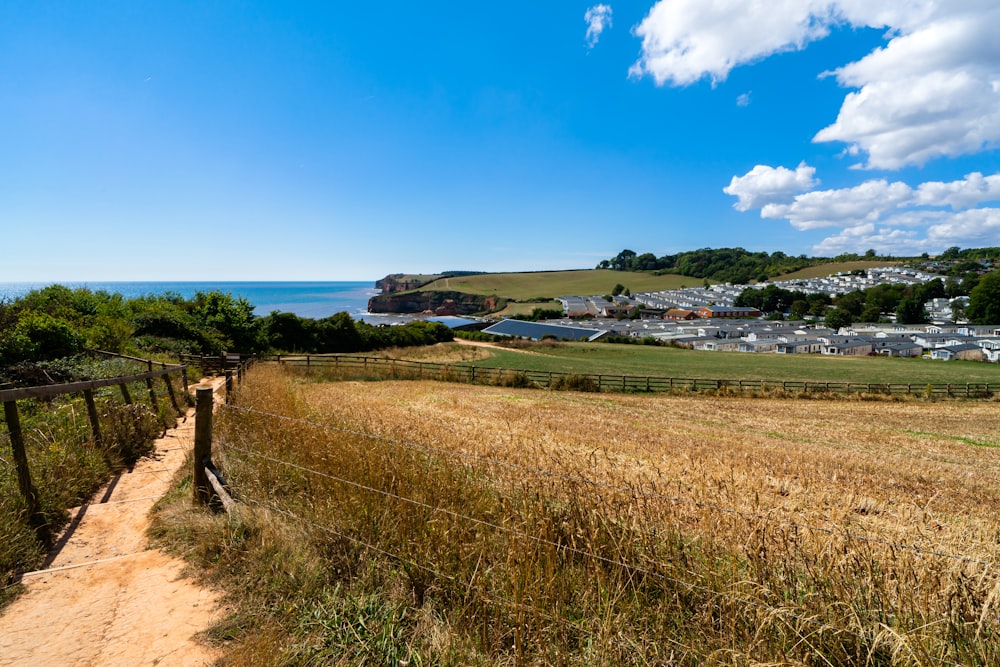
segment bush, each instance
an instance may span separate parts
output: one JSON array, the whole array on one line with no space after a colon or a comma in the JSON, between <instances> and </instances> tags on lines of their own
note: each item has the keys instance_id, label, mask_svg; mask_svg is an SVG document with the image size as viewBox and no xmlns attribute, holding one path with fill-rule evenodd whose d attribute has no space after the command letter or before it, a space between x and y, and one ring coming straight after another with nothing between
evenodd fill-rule
<instances>
[{"instance_id":1,"label":"bush","mask_svg":"<svg viewBox=\"0 0 1000 667\"><path fill-rule=\"evenodd\" d=\"M600 387L597 381L591 376L572 374L568 375L554 377L550 386L553 389L567 391L596 392L600 392Z\"/></svg>"},{"instance_id":2,"label":"bush","mask_svg":"<svg viewBox=\"0 0 1000 667\"><path fill-rule=\"evenodd\" d=\"M504 371L498 378L497 385L500 386L516 388L532 388L535 386L526 373L519 371Z\"/></svg>"},{"instance_id":3,"label":"bush","mask_svg":"<svg viewBox=\"0 0 1000 667\"><path fill-rule=\"evenodd\" d=\"M72 328L67 322L44 313L31 312L21 316L15 328L0 345L0 359L7 364L28 360L50 360L79 354L83 347L83 337Z\"/></svg>"}]
</instances>

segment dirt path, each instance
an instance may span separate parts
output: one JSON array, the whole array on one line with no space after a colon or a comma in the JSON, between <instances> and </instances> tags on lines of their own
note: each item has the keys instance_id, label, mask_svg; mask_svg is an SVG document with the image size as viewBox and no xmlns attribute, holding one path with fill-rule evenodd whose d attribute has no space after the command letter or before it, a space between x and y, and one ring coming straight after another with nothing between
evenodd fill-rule
<instances>
[{"instance_id":1,"label":"dirt path","mask_svg":"<svg viewBox=\"0 0 1000 667\"><path fill-rule=\"evenodd\" d=\"M194 409L188 410L185 420L156 442L156 452L119 475L93 497L91 503L70 511L73 519L56 544L44 569L23 576L27 592L0 614L0 665L77 665L90 667L148 665L188 667L211 664L218 654L193 638L196 634L208 628L221 612L218 595L179 575L184 562L149 547L146 536L151 506L170 489L171 481L193 445ZM215 380L211 385L218 390L225 380Z\"/></svg>"}]
</instances>

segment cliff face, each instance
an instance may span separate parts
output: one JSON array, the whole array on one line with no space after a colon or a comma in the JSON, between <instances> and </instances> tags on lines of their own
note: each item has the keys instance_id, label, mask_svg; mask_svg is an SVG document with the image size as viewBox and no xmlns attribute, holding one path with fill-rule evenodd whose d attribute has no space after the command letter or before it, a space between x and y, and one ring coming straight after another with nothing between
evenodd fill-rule
<instances>
[{"instance_id":1,"label":"cliff face","mask_svg":"<svg viewBox=\"0 0 1000 667\"><path fill-rule=\"evenodd\" d=\"M423 292L409 292L404 294L384 293L370 298L367 311L374 313L421 313L429 311L439 315L467 315L495 310L497 305L497 297L475 295L449 291L427 291Z\"/></svg>"},{"instance_id":2,"label":"cliff face","mask_svg":"<svg viewBox=\"0 0 1000 667\"><path fill-rule=\"evenodd\" d=\"M414 290L442 276L439 275L422 275L418 276L402 274L389 274L382 279L375 282L375 287L381 290L383 294L390 294Z\"/></svg>"}]
</instances>

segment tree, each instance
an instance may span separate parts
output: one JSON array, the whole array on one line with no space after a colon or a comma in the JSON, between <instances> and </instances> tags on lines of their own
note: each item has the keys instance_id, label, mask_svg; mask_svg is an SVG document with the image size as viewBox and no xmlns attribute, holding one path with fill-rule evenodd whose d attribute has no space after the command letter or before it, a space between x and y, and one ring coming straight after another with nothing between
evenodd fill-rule
<instances>
[{"instance_id":1,"label":"tree","mask_svg":"<svg viewBox=\"0 0 1000 667\"><path fill-rule=\"evenodd\" d=\"M634 251L627 249L623 249L616 257L611 260L611 268L615 270L626 271L631 270L633 261L637 255Z\"/></svg>"},{"instance_id":2,"label":"tree","mask_svg":"<svg viewBox=\"0 0 1000 667\"><path fill-rule=\"evenodd\" d=\"M982 277L976 287L971 291L969 304L965 313L971 323L983 325L988 324L1000 324L1000 271L995 271Z\"/></svg>"},{"instance_id":3,"label":"tree","mask_svg":"<svg viewBox=\"0 0 1000 667\"><path fill-rule=\"evenodd\" d=\"M807 300L801 298L796 300L791 304L789 317L793 320L803 320L805 316L809 311L809 304Z\"/></svg>"},{"instance_id":4,"label":"tree","mask_svg":"<svg viewBox=\"0 0 1000 667\"><path fill-rule=\"evenodd\" d=\"M860 321L865 322L878 322L881 317L881 311L878 306L869 304L865 306L860 316Z\"/></svg>"},{"instance_id":5,"label":"tree","mask_svg":"<svg viewBox=\"0 0 1000 667\"><path fill-rule=\"evenodd\" d=\"M365 348L364 342L355 322L347 312L341 312L332 316L315 321L316 340L318 351L322 353L355 352Z\"/></svg>"},{"instance_id":6,"label":"tree","mask_svg":"<svg viewBox=\"0 0 1000 667\"><path fill-rule=\"evenodd\" d=\"M901 300L896 311L897 322L901 324L921 324L927 322L928 318L924 306L924 301L920 298L915 296L905 298Z\"/></svg>"},{"instance_id":7,"label":"tree","mask_svg":"<svg viewBox=\"0 0 1000 667\"><path fill-rule=\"evenodd\" d=\"M262 327L263 334L270 348L281 351L294 352L312 352L315 348L315 339L313 329L314 320L302 318L294 314L277 311L272 311L267 317L263 318Z\"/></svg>"},{"instance_id":8,"label":"tree","mask_svg":"<svg viewBox=\"0 0 1000 667\"><path fill-rule=\"evenodd\" d=\"M806 299L809 305L809 313L817 317L823 317L832 302L830 295L823 293L809 294Z\"/></svg>"},{"instance_id":9,"label":"tree","mask_svg":"<svg viewBox=\"0 0 1000 667\"><path fill-rule=\"evenodd\" d=\"M850 326L853 322L853 315L848 311L842 308L832 308L826 313L825 322L826 326L837 331L841 328Z\"/></svg>"},{"instance_id":10,"label":"tree","mask_svg":"<svg viewBox=\"0 0 1000 667\"><path fill-rule=\"evenodd\" d=\"M850 312L853 317L859 317L864 307L865 295L861 290L856 290L842 295L836 299L836 304L837 308Z\"/></svg>"},{"instance_id":11,"label":"tree","mask_svg":"<svg viewBox=\"0 0 1000 667\"><path fill-rule=\"evenodd\" d=\"M611 293L613 296L617 296L623 293L625 287L621 283L617 283L614 287Z\"/></svg>"},{"instance_id":12,"label":"tree","mask_svg":"<svg viewBox=\"0 0 1000 667\"><path fill-rule=\"evenodd\" d=\"M191 313L203 324L215 329L226 339L227 345L240 352L253 352L259 350L258 324L253 314L254 306L242 297L233 297L231 293L223 293L218 291L204 292L195 292Z\"/></svg>"}]
</instances>

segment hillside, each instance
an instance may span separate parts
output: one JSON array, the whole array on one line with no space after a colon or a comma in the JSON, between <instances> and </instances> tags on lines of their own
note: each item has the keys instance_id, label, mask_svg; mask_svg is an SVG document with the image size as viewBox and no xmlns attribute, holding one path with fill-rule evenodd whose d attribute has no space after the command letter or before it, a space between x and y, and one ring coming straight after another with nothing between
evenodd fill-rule
<instances>
[{"instance_id":1,"label":"hillside","mask_svg":"<svg viewBox=\"0 0 1000 667\"><path fill-rule=\"evenodd\" d=\"M634 292L665 290L701 284L702 280L676 275L654 275L648 272L624 273L615 270L589 270L549 271L514 273L498 273L445 277L433 281L410 293L443 292L460 293L483 297L496 297L516 301L544 301L563 295L589 295L610 293L618 283ZM375 303L384 300L387 295L380 295L372 299Z\"/></svg>"},{"instance_id":2,"label":"hillside","mask_svg":"<svg viewBox=\"0 0 1000 667\"><path fill-rule=\"evenodd\" d=\"M791 281L825 277L837 273L845 273L857 270L865 270L879 267L894 266L902 263L897 261L877 260L863 260L859 261L836 262L808 267L794 272L778 276L771 280L776 281Z\"/></svg>"},{"instance_id":3,"label":"hillside","mask_svg":"<svg viewBox=\"0 0 1000 667\"><path fill-rule=\"evenodd\" d=\"M588 270L544 271L501 273L487 273L468 275L443 275L408 290L392 289L393 293L410 295L422 301L428 301L427 293L449 292L484 297L495 297L516 302L544 302L563 295L589 295L610 293L618 283L633 292L669 290L700 285L707 279L702 277L657 271L640 271L599 268ZM772 278L772 280L794 280L825 276L837 273L898 264L899 262L883 260L857 260L822 263ZM373 298L375 304L386 300L387 293ZM385 281L398 276L388 276L375 285L384 285ZM710 284L719 281L709 278ZM423 281L433 276L422 276Z\"/></svg>"}]
</instances>

